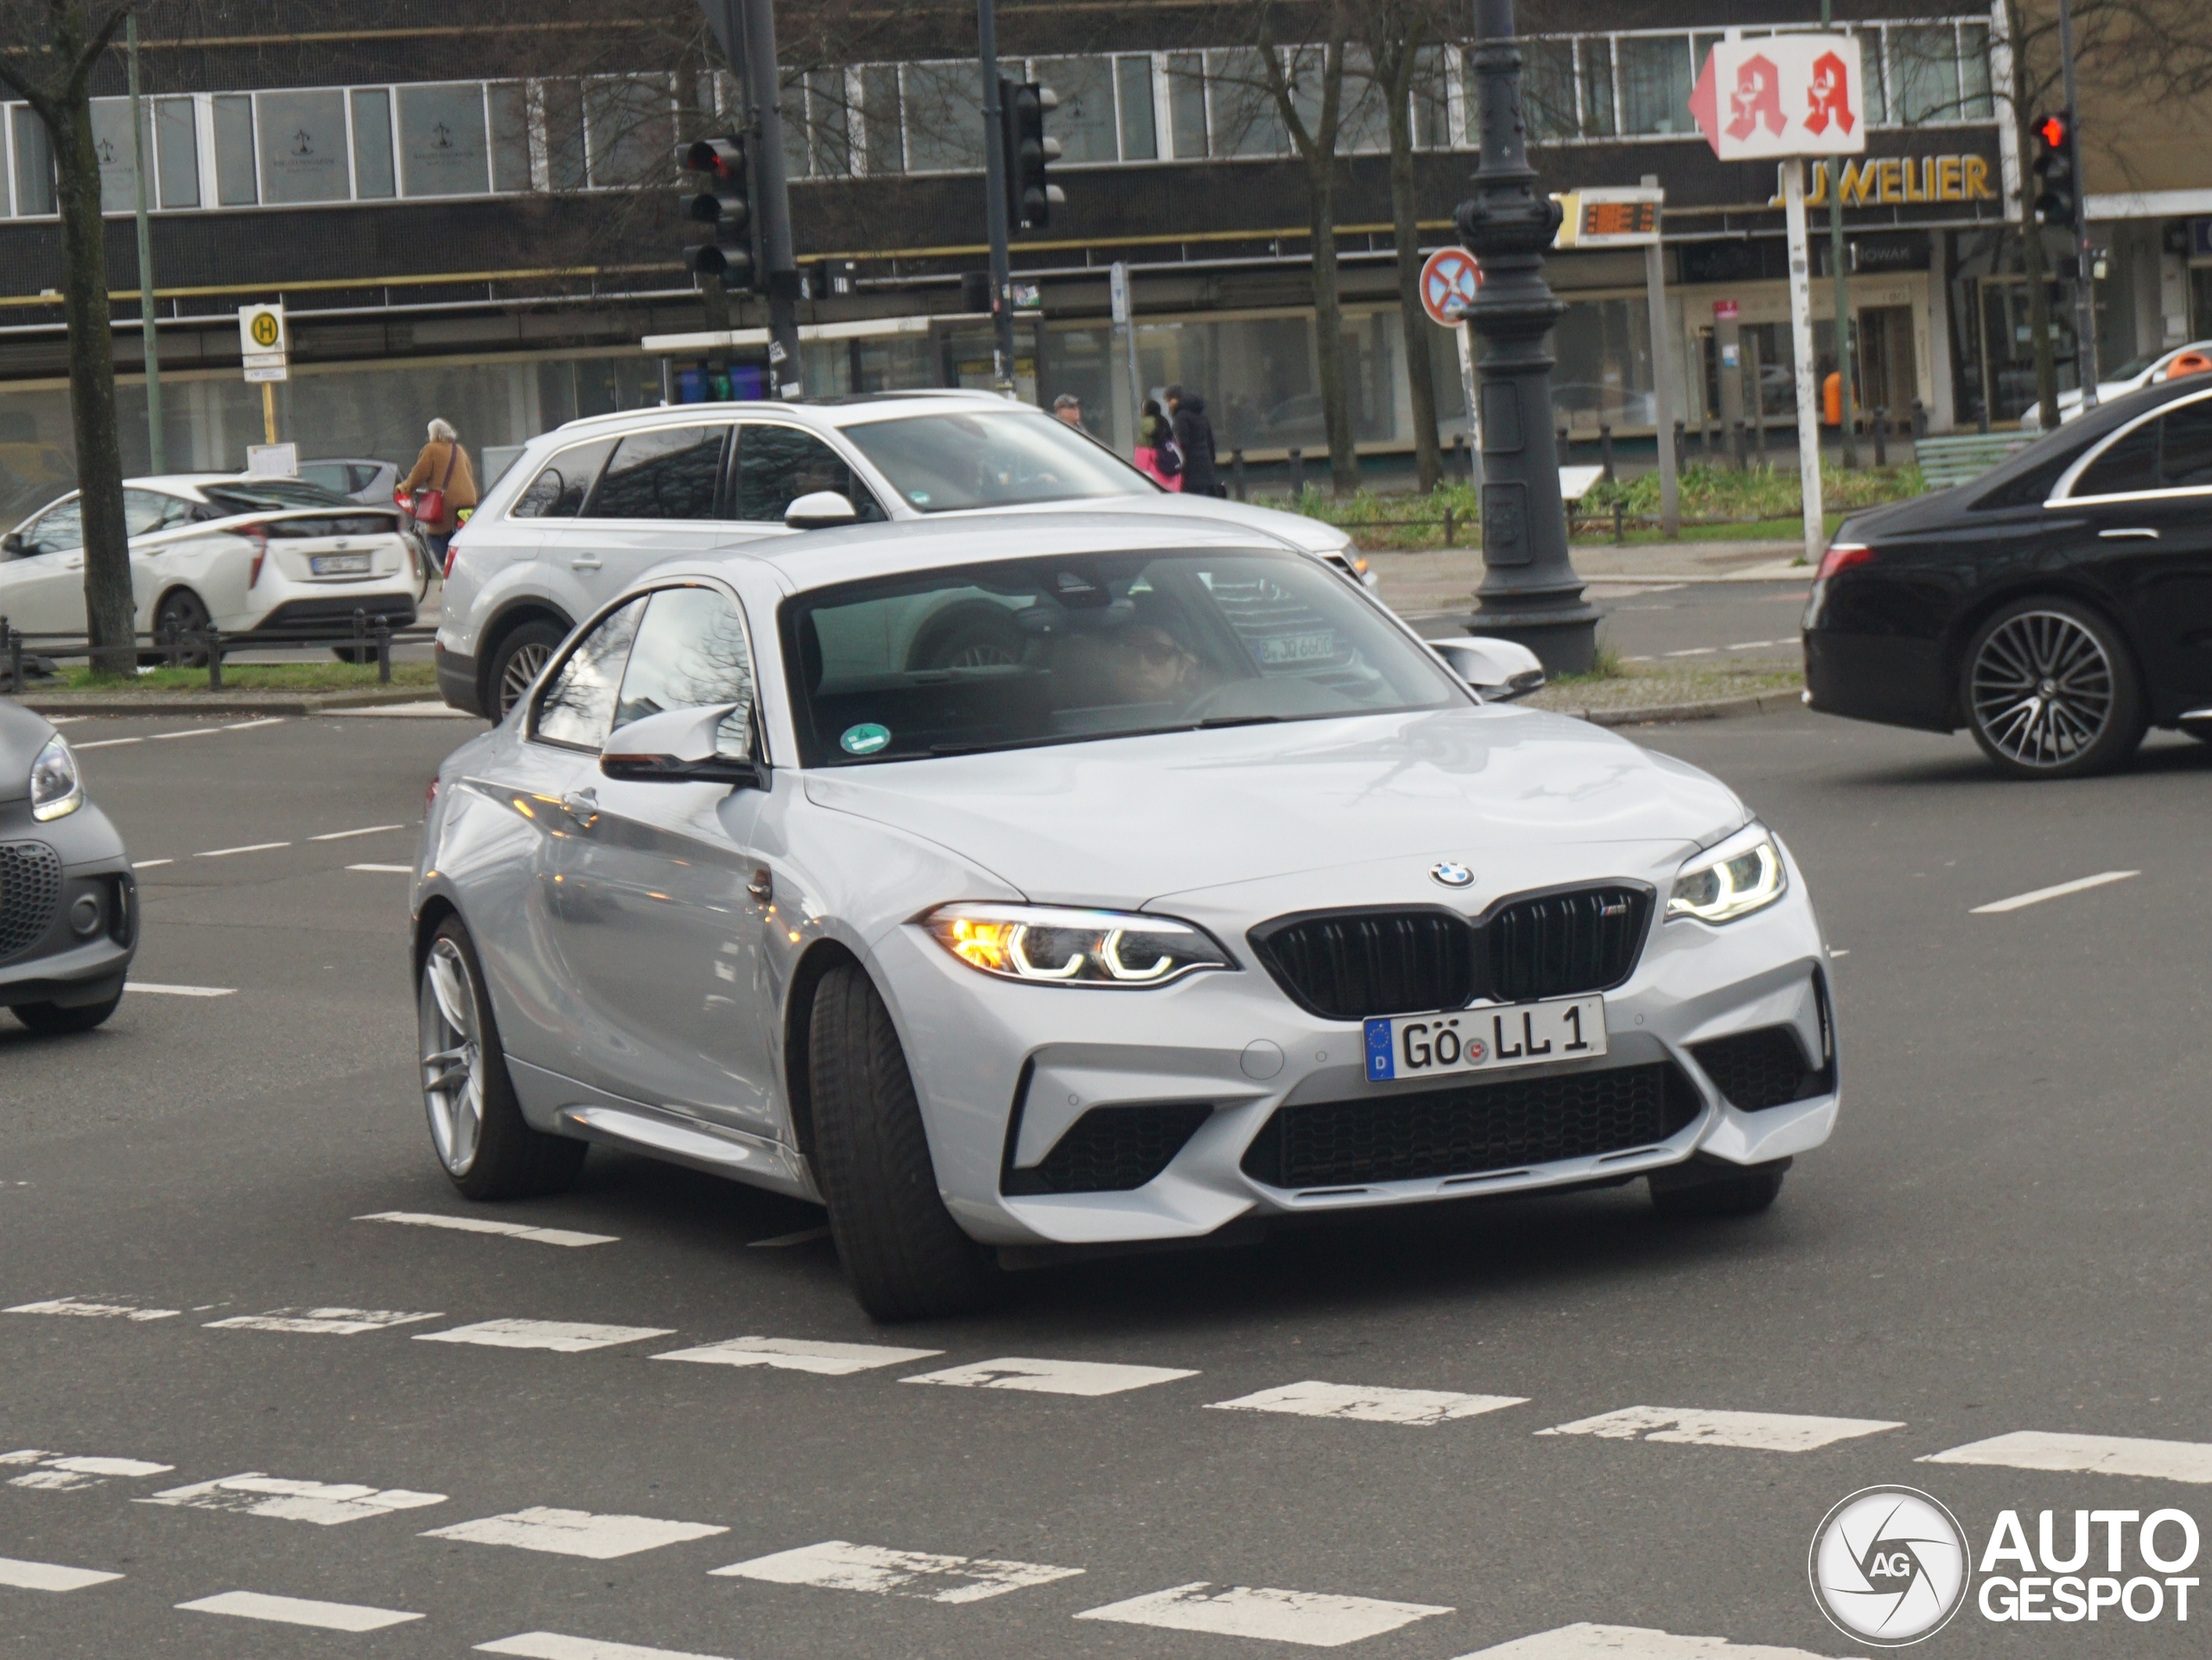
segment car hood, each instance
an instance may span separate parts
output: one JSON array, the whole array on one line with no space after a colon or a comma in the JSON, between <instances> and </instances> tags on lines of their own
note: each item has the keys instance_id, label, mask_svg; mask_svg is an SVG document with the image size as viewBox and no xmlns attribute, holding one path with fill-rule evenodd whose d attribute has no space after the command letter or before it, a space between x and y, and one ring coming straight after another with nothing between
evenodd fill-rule
<instances>
[{"instance_id":1,"label":"car hood","mask_svg":"<svg viewBox=\"0 0 2212 1660\"><path fill-rule=\"evenodd\" d=\"M1348 533L1321 520L1300 514L1212 497L1169 492L1103 499L1093 497L1058 502L1021 505L1004 511L1028 513L1053 512L1131 513L1224 522L1245 526L1306 551L1319 553L1337 552L1350 544Z\"/></svg>"},{"instance_id":2,"label":"car hood","mask_svg":"<svg viewBox=\"0 0 2212 1660\"><path fill-rule=\"evenodd\" d=\"M29 794L29 773L32 763L55 730L47 719L13 700L0 697L0 803L25 799Z\"/></svg>"},{"instance_id":3,"label":"car hood","mask_svg":"<svg viewBox=\"0 0 2212 1660\"><path fill-rule=\"evenodd\" d=\"M1486 706L1121 739L810 772L804 784L810 802L927 838L985 868L1036 901L1135 907L1165 895L1330 868L1395 860L1421 874L1433 861L1541 862L1571 847L1626 843L1709 846L1749 817L1738 798L1710 775L1568 716Z\"/></svg>"}]
</instances>

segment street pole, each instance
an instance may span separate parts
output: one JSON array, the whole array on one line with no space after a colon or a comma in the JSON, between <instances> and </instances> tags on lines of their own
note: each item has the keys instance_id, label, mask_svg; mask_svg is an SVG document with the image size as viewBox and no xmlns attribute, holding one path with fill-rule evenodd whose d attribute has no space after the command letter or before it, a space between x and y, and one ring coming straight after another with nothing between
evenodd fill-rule
<instances>
[{"instance_id":1,"label":"street pole","mask_svg":"<svg viewBox=\"0 0 2212 1660\"><path fill-rule=\"evenodd\" d=\"M1653 359L1655 433L1661 489L1661 531L1669 539L1679 536L1681 526L1679 472L1681 459L1675 451L1674 410L1681 395L1674 340L1666 301L1663 239L1658 226L1663 224L1664 207L1662 201L1651 242L1646 247L1647 302ZM1646 174L1640 181L1644 188L1658 188L1658 176Z\"/></svg>"},{"instance_id":2,"label":"street pole","mask_svg":"<svg viewBox=\"0 0 2212 1660\"><path fill-rule=\"evenodd\" d=\"M1840 392L1840 436L1842 465L1848 470L1858 466L1855 434L1853 365L1850 347L1850 316L1840 185L1840 157L1827 160L1829 242L1834 297L1834 336ZM1821 0L1821 26L1824 31L1832 27L1832 0Z\"/></svg>"},{"instance_id":3,"label":"street pole","mask_svg":"<svg viewBox=\"0 0 2212 1660\"><path fill-rule=\"evenodd\" d=\"M2097 408L2099 370L2094 284L2087 213L2087 194L2081 158L2071 0L2059 0L2060 39L2069 156L2076 206L2075 232L2076 270L2074 289L2076 344L2076 366L2083 411Z\"/></svg>"},{"instance_id":4,"label":"street pole","mask_svg":"<svg viewBox=\"0 0 2212 1660\"><path fill-rule=\"evenodd\" d=\"M1463 243L1476 257L1484 276L1465 315L1483 342L1478 403L1484 476L1479 507L1484 569L1469 627L1527 644L1553 676L1588 671L1595 665L1597 610L1582 601L1583 585L1570 560L1554 429L1547 337L1564 309L1542 277L1543 251L1552 245L1561 220L1561 207L1540 190L1526 155L1521 79L1512 0L1476 0L1473 66L1478 86L1480 149L1472 195L1454 214Z\"/></svg>"},{"instance_id":5,"label":"street pole","mask_svg":"<svg viewBox=\"0 0 2212 1660\"><path fill-rule=\"evenodd\" d=\"M783 137L772 0L744 0L744 71L753 106L753 212L760 217L770 319L769 366L776 398L793 401L804 394L796 316L799 283L793 251Z\"/></svg>"},{"instance_id":6,"label":"street pole","mask_svg":"<svg viewBox=\"0 0 2212 1660\"><path fill-rule=\"evenodd\" d=\"M990 283L995 328L994 363L995 390L1010 398L1015 394L1014 339L1010 289L1010 218L1007 197L1007 169L995 41L995 0L977 0L980 70L982 96Z\"/></svg>"},{"instance_id":7,"label":"street pole","mask_svg":"<svg viewBox=\"0 0 2212 1660\"><path fill-rule=\"evenodd\" d=\"M1479 486L1484 475L1481 458L1476 362L1471 327L1464 315L1453 329L1465 413L1471 485Z\"/></svg>"},{"instance_id":8,"label":"street pole","mask_svg":"<svg viewBox=\"0 0 2212 1660\"><path fill-rule=\"evenodd\" d=\"M150 251L147 169L149 151L140 86L137 15L134 10L126 21L129 92L134 141L135 213L137 261L141 283L141 318L150 468L154 475L166 474L165 431L161 387L154 275Z\"/></svg>"},{"instance_id":9,"label":"street pole","mask_svg":"<svg viewBox=\"0 0 2212 1660\"><path fill-rule=\"evenodd\" d=\"M1133 300L1126 262L1116 261L1109 267L1109 300L1114 330L1125 351L1128 390L1128 421L1127 433L1132 452L1141 439L1142 389L1134 321Z\"/></svg>"},{"instance_id":10,"label":"street pole","mask_svg":"<svg viewBox=\"0 0 2212 1660\"><path fill-rule=\"evenodd\" d=\"M1805 198L1805 162L1794 156L1783 162L1789 278L1789 291L1795 360L1804 552L1806 562L1817 564L1826 550L1819 446L1819 415L1811 321L1808 239Z\"/></svg>"}]
</instances>

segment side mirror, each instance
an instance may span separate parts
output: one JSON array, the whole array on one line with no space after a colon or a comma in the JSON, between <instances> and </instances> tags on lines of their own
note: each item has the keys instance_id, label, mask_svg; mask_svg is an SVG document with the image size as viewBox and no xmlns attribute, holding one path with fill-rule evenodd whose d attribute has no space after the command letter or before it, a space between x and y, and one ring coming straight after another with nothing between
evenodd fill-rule
<instances>
[{"instance_id":1,"label":"side mirror","mask_svg":"<svg viewBox=\"0 0 2212 1660\"><path fill-rule=\"evenodd\" d=\"M664 710L616 729L606 741L600 760L600 771L610 779L639 782L703 782L762 788L766 769L752 757L728 755L719 749L719 730L728 716L746 708L741 703Z\"/></svg>"},{"instance_id":2,"label":"side mirror","mask_svg":"<svg viewBox=\"0 0 2212 1660\"><path fill-rule=\"evenodd\" d=\"M0 555L11 558L22 557L24 550L24 540L20 531L8 532L3 538L0 538Z\"/></svg>"},{"instance_id":3,"label":"side mirror","mask_svg":"<svg viewBox=\"0 0 2212 1660\"><path fill-rule=\"evenodd\" d=\"M855 523L859 516L852 503L842 493L828 491L810 493L792 500L783 518L786 527L803 531Z\"/></svg>"},{"instance_id":4,"label":"side mirror","mask_svg":"<svg viewBox=\"0 0 2212 1660\"><path fill-rule=\"evenodd\" d=\"M1495 637L1457 637L1427 641L1454 674L1488 702L1506 702L1522 697L1541 688L1547 681L1541 660L1526 646Z\"/></svg>"}]
</instances>

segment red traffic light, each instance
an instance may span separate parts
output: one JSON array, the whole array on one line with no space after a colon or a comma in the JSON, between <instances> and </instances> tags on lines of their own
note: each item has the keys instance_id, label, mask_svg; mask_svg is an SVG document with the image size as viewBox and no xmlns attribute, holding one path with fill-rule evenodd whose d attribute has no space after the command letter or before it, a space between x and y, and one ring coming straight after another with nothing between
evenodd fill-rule
<instances>
[{"instance_id":1,"label":"red traffic light","mask_svg":"<svg viewBox=\"0 0 2212 1660\"><path fill-rule=\"evenodd\" d=\"M2054 150L2063 148L2066 144L2068 137L2068 123L2063 116L2053 114L2044 117L2036 127L2037 134L2045 147Z\"/></svg>"}]
</instances>

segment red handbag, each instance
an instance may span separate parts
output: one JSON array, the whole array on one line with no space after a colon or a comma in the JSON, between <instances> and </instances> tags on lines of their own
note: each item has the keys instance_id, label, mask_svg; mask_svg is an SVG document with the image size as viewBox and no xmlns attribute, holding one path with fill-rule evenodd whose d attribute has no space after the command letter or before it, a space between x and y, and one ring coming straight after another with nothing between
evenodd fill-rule
<instances>
[{"instance_id":1,"label":"red handbag","mask_svg":"<svg viewBox=\"0 0 2212 1660\"><path fill-rule=\"evenodd\" d=\"M432 525L442 523L446 516L445 489L458 456L458 444L456 441L449 448L448 466L438 487L416 491L409 510L417 521Z\"/></svg>"}]
</instances>

